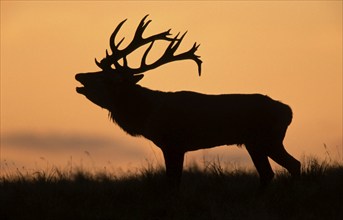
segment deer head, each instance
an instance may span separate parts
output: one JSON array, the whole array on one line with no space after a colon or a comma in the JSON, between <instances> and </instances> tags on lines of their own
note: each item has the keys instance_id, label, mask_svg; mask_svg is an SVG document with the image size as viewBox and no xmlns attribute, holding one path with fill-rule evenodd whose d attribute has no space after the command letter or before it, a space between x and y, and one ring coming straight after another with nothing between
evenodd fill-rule
<instances>
[{"instance_id":1,"label":"deer head","mask_svg":"<svg viewBox=\"0 0 343 220\"><path fill-rule=\"evenodd\" d=\"M94 103L102 107L107 107L111 99L109 99L109 93L113 93L120 88L134 85L144 77L143 73L149 70L153 69L170 62L189 59L195 61L198 66L199 77L201 74L201 64L202 62L195 53L200 45L195 42L192 48L185 52L175 55L176 51L180 45L187 32L182 35L178 34L174 37L170 37L170 30L159 33L146 38L143 37L143 33L151 21L152 20L145 21L148 15L146 15L139 24L135 32L133 39L125 49L119 49L119 47L125 38L121 39L116 45L115 39L121 27L122 27L126 20L122 21L115 29L110 38L110 45L111 53L110 55L106 49L106 57L101 60L100 62L95 59L96 64L102 70L98 72L82 73L76 75L76 80L80 82L83 86L76 89L77 92L84 95ZM150 64L147 64L146 60L149 53L154 44L154 42L160 40L170 42L162 56L154 62ZM144 53L139 68L134 68L128 66L128 54L145 45L149 45Z\"/></svg>"}]
</instances>

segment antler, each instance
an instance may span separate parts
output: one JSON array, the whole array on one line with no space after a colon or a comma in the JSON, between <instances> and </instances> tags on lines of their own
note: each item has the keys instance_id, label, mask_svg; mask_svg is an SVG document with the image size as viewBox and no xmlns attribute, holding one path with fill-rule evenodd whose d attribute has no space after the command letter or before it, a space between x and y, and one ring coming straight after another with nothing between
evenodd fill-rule
<instances>
[{"instance_id":1,"label":"antler","mask_svg":"<svg viewBox=\"0 0 343 220\"><path fill-rule=\"evenodd\" d=\"M200 45L195 42L191 49L181 54L175 55L175 53L182 41L187 32L186 32L178 39L179 33L173 38L167 37L172 34L170 34L170 30L145 38L142 36L144 31L152 20L145 21L148 15L146 15L141 21L137 28L133 39L126 48L122 49L117 49L121 44L125 38L121 39L117 45L115 45L115 38L120 29L126 20L122 21L116 28L112 34L110 38L110 47L112 52L111 56L106 49L106 57L99 62L95 59L97 66L103 70L113 70L111 66L113 64L116 70L122 73L126 73L134 75L139 74L144 72L158 67L164 64L175 61L180 60L185 60L189 59L193 60L197 63L199 76L201 75L201 63L200 56L195 55L196 51ZM166 49L164 53L158 60L151 64L147 64L146 61L147 56L156 40L161 40L170 41L169 45ZM149 43L150 44L143 55L140 67L136 68L132 68L128 66L127 57L129 54L138 48ZM118 61L123 58L123 62L122 66Z\"/></svg>"}]
</instances>

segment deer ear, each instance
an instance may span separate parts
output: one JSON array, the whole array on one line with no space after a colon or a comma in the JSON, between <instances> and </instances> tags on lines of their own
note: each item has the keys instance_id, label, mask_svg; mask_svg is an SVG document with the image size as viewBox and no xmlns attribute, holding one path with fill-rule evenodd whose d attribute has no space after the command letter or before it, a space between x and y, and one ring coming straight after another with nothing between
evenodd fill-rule
<instances>
[{"instance_id":1,"label":"deer ear","mask_svg":"<svg viewBox=\"0 0 343 220\"><path fill-rule=\"evenodd\" d=\"M138 75L134 75L132 79L132 82L135 84L139 82L144 76L145 75L142 74Z\"/></svg>"}]
</instances>

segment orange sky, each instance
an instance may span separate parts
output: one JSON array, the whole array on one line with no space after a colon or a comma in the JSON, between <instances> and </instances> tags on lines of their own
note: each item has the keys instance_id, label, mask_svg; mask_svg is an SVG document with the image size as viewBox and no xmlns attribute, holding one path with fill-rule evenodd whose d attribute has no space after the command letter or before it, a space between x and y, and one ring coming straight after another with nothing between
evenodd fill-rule
<instances>
[{"instance_id":1,"label":"orange sky","mask_svg":"<svg viewBox=\"0 0 343 220\"><path fill-rule=\"evenodd\" d=\"M147 29L147 35L163 31L172 28L172 33L189 30L180 50L190 48L195 41L201 44L198 53L203 61L203 74L198 78L196 65L192 62L176 62L147 73L140 84L148 88L166 91L189 90L211 94L228 93L263 93L290 105L294 113L294 118L286 136L285 145L289 152L299 159L304 155L315 155L323 159L326 155L325 143L332 159L342 159L342 1L291 1L213 2L209 1L165 2L89 1L83 2L1 1L1 162L3 170L10 163L16 166L39 167L47 163L65 165L73 158L76 164L83 163L100 166L125 167L129 164L141 164L146 159L161 163L160 152L152 143L141 138L130 137L108 120L107 113L75 92L75 87L79 85L74 79L75 73L98 70L94 62L95 56L99 60L105 55L110 35L117 24L124 19L129 18L120 34L129 39L141 18L148 13L153 21ZM217 155L224 160L242 164L250 159L244 150L231 147L196 152L187 155L186 163L196 159L201 161L204 156Z\"/></svg>"}]
</instances>

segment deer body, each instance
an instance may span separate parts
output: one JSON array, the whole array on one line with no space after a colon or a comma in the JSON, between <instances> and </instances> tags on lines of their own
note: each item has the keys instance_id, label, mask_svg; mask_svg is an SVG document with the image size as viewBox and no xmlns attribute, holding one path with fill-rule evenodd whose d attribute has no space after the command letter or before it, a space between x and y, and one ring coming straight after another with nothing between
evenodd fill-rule
<instances>
[{"instance_id":1,"label":"deer body","mask_svg":"<svg viewBox=\"0 0 343 220\"><path fill-rule=\"evenodd\" d=\"M283 144L283 140L288 126L292 119L292 110L286 105L261 94L237 94L207 95L188 91L170 92L153 91L135 84L143 77L140 73L156 67L165 63L182 59L193 59L198 65L200 74L200 59L194 53L198 47L195 43L192 49L179 55L173 55L184 35L179 40L176 36L173 40L167 37L169 31L144 39L140 36L150 21L144 24L144 18L137 30L134 38L142 43L137 45L131 43L125 50L119 50L117 45L110 43L113 54L107 56L97 65L104 70L96 73L87 73L77 74L76 79L85 87L77 88L77 92L86 96L89 100L98 105L109 110L110 116L124 131L133 136L142 136L154 142L162 151L164 156L167 176L170 183L175 186L179 185L182 172L184 154L189 151L225 145L245 145L259 173L262 185L268 184L274 175L268 160L268 156L284 167L294 176L298 176L300 172L300 163L285 151ZM153 64L147 65L145 61L147 54L150 50L154 41L160 39L172 41L163 56ZM137 69L132 69L127 66L126 50L131 52L135 47L152 42L143 57L141 67ZM112 42L123 22L116 29L110 38ZM125 59L123 66L118 63L119 58ZM111 69L112 62L117 69Z\"/></svg>"},{"instance_id":2,"label":"deer body","mask_svg":"<svg viewBox=\"0 0 343 220\"><path fill-rule=\"evenodd\" d=\"M132 135L141 135L151 140L162 148L165 145L174 144L184 152L223 145L242 144L265 141L269 138L274 138L277 134L281 140L287 128L291 121L292 113L289 107L266 96L257 94L247 95L238 94L218 95L208 95L185 91L172 93L168 93L153 91L141 87L135 89L136 95L125 97L134 106L127 105L122 112L118 110L121 103L117 103L119 107L112 110L109 109L114 120L127 132ZM141 118L146 118L143 120L132 120L132 115L137 115ZM137 109L137 112L130 112L126 107L133 109ZM136 103L140 103L145 109L140 108ZM126 123L131 120L133 121L127 127ZM131 125L137 129L130 128Z\"/></svg>"}]
</instances>

